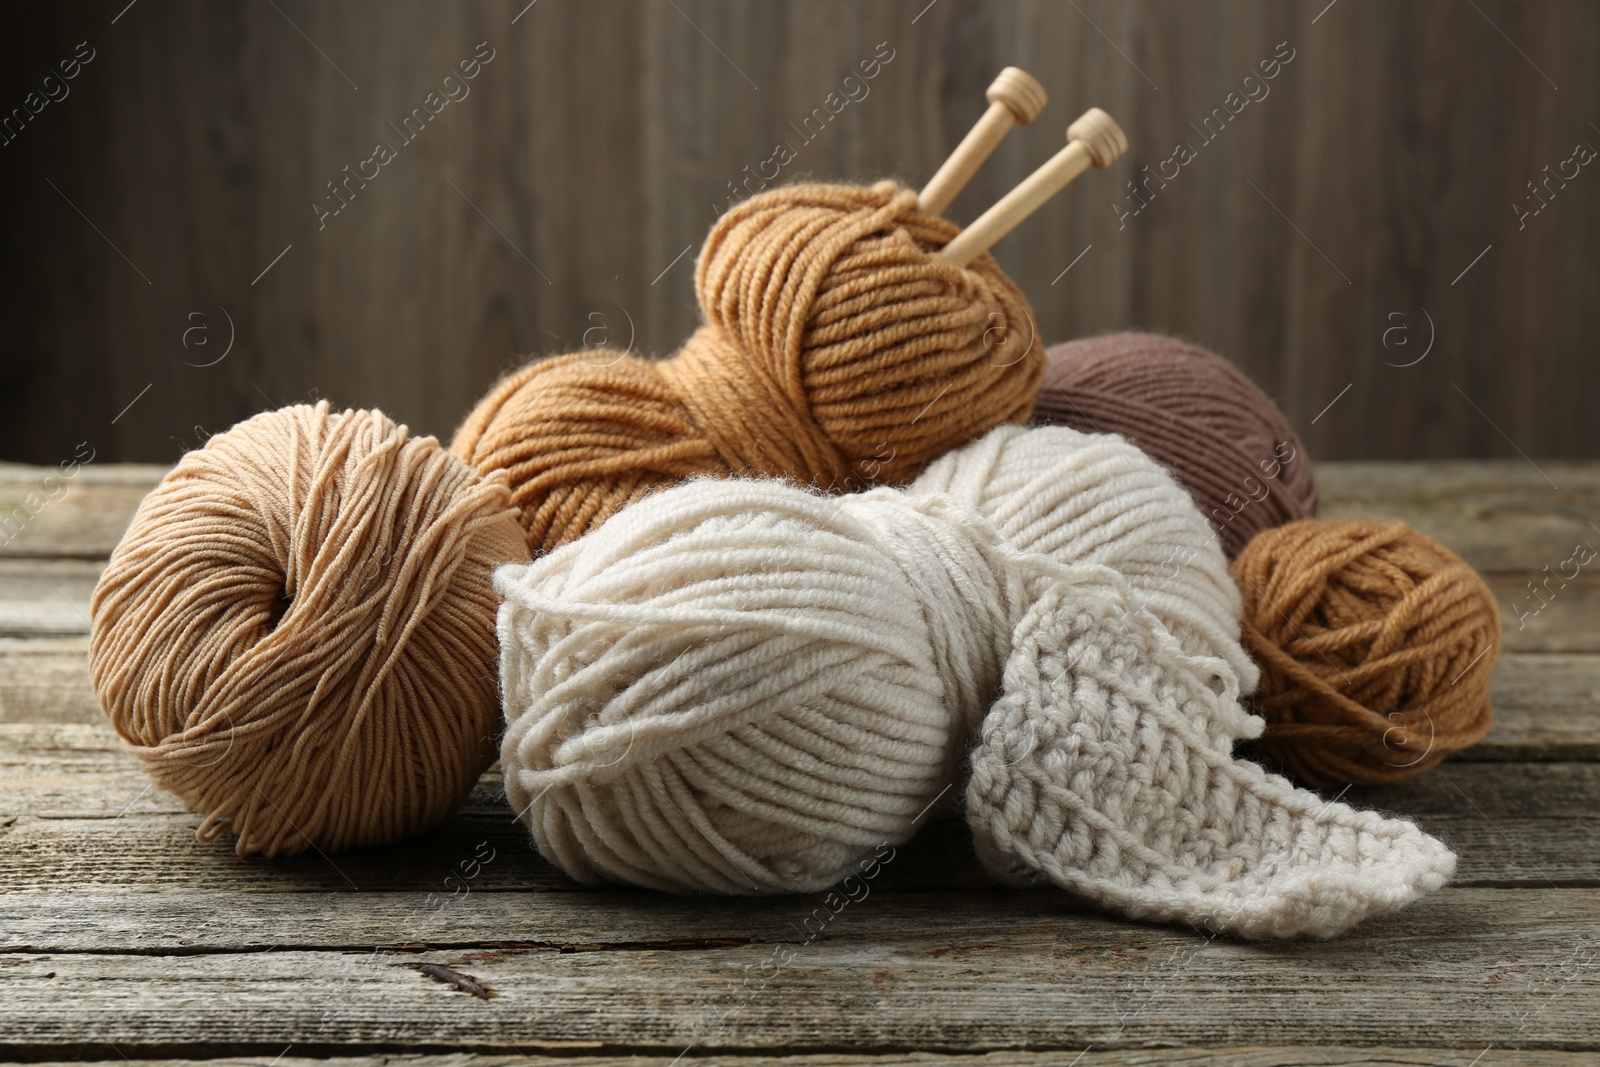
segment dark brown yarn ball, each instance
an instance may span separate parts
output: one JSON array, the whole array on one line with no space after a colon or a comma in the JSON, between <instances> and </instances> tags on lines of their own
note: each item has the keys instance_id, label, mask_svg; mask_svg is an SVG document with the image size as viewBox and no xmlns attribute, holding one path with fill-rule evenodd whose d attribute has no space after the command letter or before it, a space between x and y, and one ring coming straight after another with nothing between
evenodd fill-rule
<instances>
[{"instance_id":1,"label":"dark brown yarn ball","mask_svg":"<svg viewBox=\"0 0 1600 1067\"><path fill-rule=\"evenodd\" d=\"M1283 414L1266 394L1225 358L1200 347L1160 334L1131 332L1105 335L1054 345L1047 350L1047 368L1034 413L1035 423L1067 425L1082 432L1121 434L1178 477L1219 535L1227 557L1233 559L1256 534L1283 523L1317 516L1319 501L1308 455Z\"/></svg>"},{"instance_id":2,"label":"dark brown yarn ball","mask_svg":"<svg viewBox=\"0 0 1600 1067\"><path fill-rule=\"evenodd\" d=\"M1405 524L1364 518L1295 521L1255 537L1230 568L1244 599L1243 639L1263 671L1254 709L1268 720L1260 746L1265 757L1311 785L1381 784L1404 780L1439 764L1448 754L1480 741L1491 726L1489 685L1502 628L1493 595L1478 574L1447 547Z\"/></svg>"}]
</instances>

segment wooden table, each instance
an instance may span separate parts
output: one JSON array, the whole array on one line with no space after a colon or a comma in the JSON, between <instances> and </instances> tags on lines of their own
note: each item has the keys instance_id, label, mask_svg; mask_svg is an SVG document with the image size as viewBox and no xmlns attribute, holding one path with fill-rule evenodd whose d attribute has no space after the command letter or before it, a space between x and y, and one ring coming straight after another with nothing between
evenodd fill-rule
<instances>
[{"instance_id":1,"label":"wooden table","mask_svg":"<svg viewBox=\"0 0 1600 1067\"><path fill-rule=\"evenodd\" d=\"M1477 749L1406 786L1352 791L1349 800L1410 814L1460 852L1458 882L1421 903L1329 943L1249 944L1105 917L1057 893L998 890L974 867L960 822L937 822L885 864L866 897L831 912L822 897L686 900L639 891L581 891L540 860L512 821L491 771L459 815L427 837L388 848L271 862L238 859L227 840L196 842L197 817L154 789L99 714L85 668L88 596L103 561L159 468L89 466L0 545L0 1059L123 1062L124 1058L330 1065L616 1063L919 1063L976 1056L991 1064L1572 1064L1600 1062L1600 582L1593 566L1520 624L1512 605L1582 542L1600 549L1600 464L1328 464L1320 470L1329 513L1399 516L1444 540L1487 574L1508 621L1495 680L1496 731ZM38 485L42 470L0 466L0 517ZM779 944L795 954L781 970L769 963ZM451 984L467 975L487 998Z\"/></svg>"}]
</instances>

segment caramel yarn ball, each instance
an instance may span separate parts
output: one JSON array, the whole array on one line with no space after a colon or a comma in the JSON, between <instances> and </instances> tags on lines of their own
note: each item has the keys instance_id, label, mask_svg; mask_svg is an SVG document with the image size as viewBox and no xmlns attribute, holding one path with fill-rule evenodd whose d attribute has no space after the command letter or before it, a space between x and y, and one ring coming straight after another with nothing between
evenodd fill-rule
<instances>
[{"instance_id":1,"label":"caramel yarn ball","mask_svg":"<svg viewBox=\"0 0 1600 1067\"><path fill-rule=\"evenodd\" d=\"M1255 709L1268 720L1261 744L1263 754L1311 785L1390 784L1418 774L1484 737L1491 725L1489 685L1502 628L1493 595L1475 571L1443 545L1403 523L1361 519L1295 521L1256 536L1230 568L1244 598L1244 640L1263 671Z\"/></svg>"},{"instance_id":2,"label":"caramel yarn ball","mask_svg":"<svg viewBox=\"0 0 1600 1067\"><path fill-rule=\"evenodd\" d=\"M779 475L832 491L910 481L930 460L1002 423L1028 420L1044 368L1026 298L987 254L960 270L931 255L959 232L950 222L916 211L916 193L891 181L870 186L799 184L762 193L732 208L713 226L698 259L694 283L704 322L676 355L659 363L601 350L536 362L498 383L459 428L451 449L481 471L506 470L534 554L575 539L645 493L699 474Z\"/></svg>"},{"instance_id":3,"label":"caramel yarn ball","mask_svg":"<svg viewBox=\"0 0 1600 1067\"><path fill-rule=\"evenodd\" d=\"M493 569L503 563L527 561L527 549L504 480L482 478L428 437L416 438L375 410L331 413L325 404L287 408L250 418L187 454L142 503L93 591L89 666L102 708L157 783L203 816L202 840L232 829L239 854L289 855L314 846L326 852L390 841L422 831L450 816L494 756L499 726Z\"/></svg>"},{"instance_id":4,"label":"caramel yarn ball","mask_svg":"<svg viewBox=\"0 0 1600 1067\"><path fill-rule=\"evenodd\" d=\"M1284 523L1317 516L1319 499L1308 455L1281 411L1244 373L1220 355L1178 339L1154 333L1128 332L1088 338L1051 346L1035 413L1035 422L1063 424L1086 433L1119 433L1175 474L1218 534L1230 560L1259 532Z\"/></svg>"}]
</instances>

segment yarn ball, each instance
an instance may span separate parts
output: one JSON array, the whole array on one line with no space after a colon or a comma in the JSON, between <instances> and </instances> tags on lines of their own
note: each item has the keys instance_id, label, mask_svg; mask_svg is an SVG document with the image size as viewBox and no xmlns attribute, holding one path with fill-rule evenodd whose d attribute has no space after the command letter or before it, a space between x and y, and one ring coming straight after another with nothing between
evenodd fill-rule
<instances>
[{"instance_id":1,"label":"yarn ball","mask_svg":"<svg viewBox=\"0 0 1600 1067\"><path fill-rule=\"evenodd\" d=\"M1226 556L1232 560L1257 533L1288 522L1317 516L1320 503L1308 456L1283 414L1261 389L1229 361L1203 348L1160 334L1130 332L1094 337L1051 346L1035 413L1036 422L1066 424L1083 432L1121 434L1174 473L1219 534Z\"/></svg>"},{"instance_id":2,"label":"yarn ball","mask_svg":"<svg viewBox=\"0 0 1600 1067\"><path fill-rule=\"evenodd\" d=\"M1261 742L1264 755L1316 786L1392 783L1417 775L1484 737L1491 725L1489 685L1502 627L1492 592L1474 570L1443 545L1403 523L1364 519L1298 521L1257 535L1231 567L1244 598L1244 639L1263 669L1256 708L1268 721Z\"/></svg>"},{"instance_id":3,"label":"yarn ball","mask_svg":"<svg viewBox=\"0 0 1600 1067\"><path fill-rule=\"evenodd\" d=\"M823 889L932 802L956 770L950 749L964 713L974 723L997 691L1002 660L989 613L1002 613L992 572L971 558L978 551L970 539L909 544L899 560L879 546L879 531L859 519L855 496L835 502L774 481L736 479L662 492L624 510L599 530L524 567L497 572L507 729L501 752L508 800L532 825L542 854L584 882L617 879L672 891L765 892ZM959 588L934 570L942 564L975 576L974 587ZM924 525L909 508L891 517Z\"/></svg>"},{"instance_id":4,"label":"yarn ball","mask_svg":"<svg viewBox=\"0 0 1600 1067\"><path fill-rule=\"evenodd\" d=\"M1089 563L1112 567L1127 584L1138 606L1150 612L1190 653L1217 657L1226 663L1242 693L1254 692L1260 671L1240 644L1241 599L1216 537L1172 475L1127 441L1113 435L1082 433L1065 426L1024 428L1006 425L932 463L908 490L915 496L945 494L985 516L1013 546L1070 564Z\"/></svg>"},{"instance_id":5,"label":"yarn ball","mask_svg":"<svg viewBox=\"0 0 1600 1067\"><path fill-rule=\"evenodd\" d=\"M957 226L916 210L917 193L891 181L870 186L802 184L773 189L732 207L713 227L698 258L694 283L704 322L674 357L654 363L617 352L585 352L536 362L499 382L460 427L451 448L480 471L506 470L534 554L574 539L646 493L701 473L785 476L832 491L907 481L934 457L1003 423L1027 421L1043 370L1043 354L1025 297L987 254L961 270L930 254L956 236Z\"/></svg>"},{"instance_id":6,"label":"yarn ball","mask_svg":"<svg viewBox=\"0 0 1600 1067\"><path fill-rule=\"evenodd\" d=\"M545 856L581 881L621 880L667 890L742 894L818 890L836 883L884 843L900 843L964 776L968 819L985 866L1008 881L1056 885L1131 917L1189 922L1250 937L1326 936L1440 886L1453 870L1455 856L1412 824L1330 802L1230 753L1235 741L1259 733L1261 723L1240 707L1236 683L1213 687L1221 660L1187 654L1106 565L1069 565L1010 546L988 520L941 494L918 497L886 487L836 500L776 480L700 479L634 503L596 531L531 563L496 572L507 729L502 751L508 798Z\"/></svg>"},{"instance_id":7,"label":"yarn ball","mask_svg":"<svg viewBox=\"0 0 1600 1067\"><path fill-rule=\"evenodd\" d=\"M155 781L205 817L199 832L204 841L231 827L239 854L289 855L314 847L325 852L389 841L427 829L449 816L493 758L498 722L492 570L529 557L504 479L483 479L429 437L416 438L375 410L331 413L326 403L258 414L189 452L143 500L93 592L89 667L103 710Z\"/></svg>"}]
</instances>

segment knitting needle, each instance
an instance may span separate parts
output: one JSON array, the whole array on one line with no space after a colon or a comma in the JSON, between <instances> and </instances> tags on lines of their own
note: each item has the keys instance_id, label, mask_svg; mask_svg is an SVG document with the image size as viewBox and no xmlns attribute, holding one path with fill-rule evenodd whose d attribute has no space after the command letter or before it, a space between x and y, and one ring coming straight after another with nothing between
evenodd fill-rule
<instances>
[{"instance_id":1,"label":"knitting needle","mask_svg":"<svg viewBox=\"0 0 1600 1067\"><path fill-rule=\"evenodd\" d=\"M1101 109L1092 108L1067 128L1068 145L985 212L944 247L938 255L958 267L964 267L994 244L1090 166L1103 170L1127 151L1128 143L1125 134L1113 118Z\"/></svg>"},{"instance_id":2,"label":"knitting needle","mask_svg":"<svg viewBox=\"0 0 1600 1067\"><path fill-rule=\"evenodd\" d=\"M1013 126L1030 124L1047 103L1047 93L1039 82L1020 68L1008 66L1001 71L986 92L989 108L919 193L918 204L919 211L936 215L942 213L956 197Z\"/></svg>"}]
</instances>

